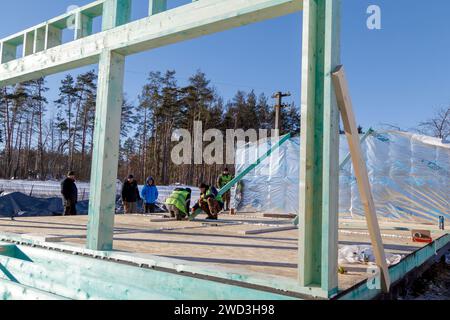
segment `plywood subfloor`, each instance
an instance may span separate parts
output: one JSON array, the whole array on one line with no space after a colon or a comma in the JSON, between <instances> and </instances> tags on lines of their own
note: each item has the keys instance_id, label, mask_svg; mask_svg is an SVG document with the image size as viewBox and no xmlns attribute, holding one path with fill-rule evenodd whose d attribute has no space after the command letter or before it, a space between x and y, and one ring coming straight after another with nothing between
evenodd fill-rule
<instances>
[{"instance_id":1,"label":"plywood subfloor","mask_svg":"<svg viewBox=\"0 0 450 320\"><path fill-rule=\"evenodd\" d=\"M145 253L194 262L206 263L212 267L217 266L236 272L240 271L274 275L297 279L297 268L298 230L291 230L250 235L246 235L245 231L271 229L278 226L289 226L289 220L269 218L252 215L233 216L223 215L220 219L228 222L181 222L175 221L151 222L155 217L136 215L116 215L114 246L116 250L139 253ZM70 243L85 244L87 216L77 216L75 217L47 217L17 218L13 221L4 218L0 219L0 232L62 237L60 241ZM411 228L431 229L434 238L444 234L431 226L409 225L387 222L381 224L383 238L387 252L407 255L424 245L411 242ZM370 244L365 223L344 221L341 225L339 236L339 245ZM346 289L367 277L367 265L344 265L347 273L339 276L340 289Z\"/></svg>"}]
</instances>

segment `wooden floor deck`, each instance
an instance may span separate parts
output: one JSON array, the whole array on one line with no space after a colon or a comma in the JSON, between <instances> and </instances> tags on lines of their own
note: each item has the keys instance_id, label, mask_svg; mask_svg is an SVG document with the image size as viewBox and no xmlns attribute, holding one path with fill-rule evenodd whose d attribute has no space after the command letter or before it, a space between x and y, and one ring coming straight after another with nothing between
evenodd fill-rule
<instances>
[{"instance_id":1,"label":"wooden floor deck","mask_svg":"<svg viewBox=\"0 0 450 320\"><path fill-rule=\"evenodd\" d=\"M195 262L205 263L212 268L219 266L234 272L252 272L280 276L293 279L297 279L297 268L298 230L293 229L275 232L259 233L278 227L290 227L288 219L265 218L261 215L248 214L235 216L221 215L219 223L202 221L184 222L157 219L153 217L138 215L116 215L114 246L115 250L137 253L143 253ZM0 218L0 233L30 234L34 236L50 237L50 241L81 244L85 243L87 216L77 216L75 217L51 217L17 218L13 221L5 218ZM432 230L433 239L445 233L432 226L410 225L384 222L381 226L385 247L388 252L406 255L425 245L412 242L410 229L416 228ZM369 237L364 222L340 221L339 246L359 244L369 245ZM347 273L339 276L340 289L346 289L367 278L367 265L344 265Z\"/></svg>"}]
</instances>

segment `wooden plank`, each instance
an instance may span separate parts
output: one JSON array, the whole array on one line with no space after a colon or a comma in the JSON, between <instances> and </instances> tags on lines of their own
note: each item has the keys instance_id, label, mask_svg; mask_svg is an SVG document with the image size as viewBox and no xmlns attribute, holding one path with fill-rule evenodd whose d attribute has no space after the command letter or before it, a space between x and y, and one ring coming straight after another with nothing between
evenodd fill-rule
<instances>
[{"instance_id":1,"label":"wooden plank","mask_svg":"<svg viewBox=\"0 0 450 320\"><path fill-rule=\"evenodd\" d=\"M302 82L302 122L300 167L299 242L299 281L302 286L319 288L329 296L336 294L338 285L337 281L338 207L338 181L339 115L332 86L331 73L338 64L339 58L340 0L304 0L303 29Z\"/></svg>"},{"instance_id":2,"label":"wooden plank","mask_svg":"<svg viewBox=\"0 0 450 320\"><path fill-rule=\"evenodd\" d=\"M368 227L372 245L377 264L380 269L382 280L382 290L388 293L390 285L390 280L384 248L374 202L372 195L370 183L366 165L362 154L357 126L350 96L343 66L338 66L332 75L339 107L342 117L345 133L347 137L353 164L353 168L356 176L361 201L364 207Z\"/></svg>"},{"instance_id":3,"label":"wooden plank","mask_svg":"<svg viewBox=\"0 0 450 320\"><path fill-rule=\"evenodd\" d=\"M289 225L291 226L287 226L268 228L264 228L251 230L247 230L242 233L246 235L262 234L267 233L271 233L285 231L294 230L298 228L295 226Z\"/></svg>"},{"instance_id":4,"label":"wooden plank","mask_svg":"<svg viewBox=\"0 0 450 320\"><path fill-rule=\"evenodd\" d=\"M120 136L121 109L122 105L125 57L119 54L108 51L104 51L101 56L99 67L97 103L94 137L94 145L91 178L91 188L89 206L89 217L87 243L88 249L99 250L113 250L113 233L116 202L116 183L118 168Z\"/></svg>"},{"instance_id":5,"label":"wooden plank","mask_svg":"<svg viewBox=\"0 0 450 320\"><path fill-rule=\"evenodd\" d=\"M374 131L371 127L363 136L360 140L360 144L362 145L368 137L374 133ZM341 162L340 166L339 167L341 171L347 164L351 159L351 153L349 152L345 159Z\"/></svg>"},{"instance_id":6,"label":"wooden plank","mask_svg":"<svg viewBox=\"0 0 450 320\"><path fill-rule=\"evenodd\" d=\"M297 217L297 215L295 214L286 214L270 213L266 213L262 215L264 216L262 217L266 218L270 218L287 219L293 219Z\"/></svg>"}]
</instances>

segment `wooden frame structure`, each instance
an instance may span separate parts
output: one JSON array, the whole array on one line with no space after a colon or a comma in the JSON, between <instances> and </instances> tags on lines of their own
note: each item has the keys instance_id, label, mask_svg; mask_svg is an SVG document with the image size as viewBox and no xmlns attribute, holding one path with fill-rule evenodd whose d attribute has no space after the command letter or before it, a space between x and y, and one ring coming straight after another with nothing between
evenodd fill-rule
<instances>
[{"instance_id":1,"label":"wooden frame structure","mask_svg":"<svg viewBox=\"0 0 450 320\"><path fill-rule=\"evenodd\" d=\"M329 298L337 294L338 208L338 178L339 114L332 82L331 73L340 63L340 0L194 0L190 3L167 11L167 0L149 0L149 17L130 22L132 0L99 0L4 39L0 40L0 87L6 86L91 64L99 63L98 89L90 199L87 250L108 251L113 250L113 236L115 197L115 184L118 166L120 115L122 102L125 56L255 22L285 15L303 10L302 89L302 122L300 207L299 226L299 284L307 294ZM68 19L75 20L74 40L63 44L62 33ZM102 17L102 32L93 33L93 19L97 17ZM23 44L22 57L17 57L17 48Z\"/></svg>"}]
</instances>

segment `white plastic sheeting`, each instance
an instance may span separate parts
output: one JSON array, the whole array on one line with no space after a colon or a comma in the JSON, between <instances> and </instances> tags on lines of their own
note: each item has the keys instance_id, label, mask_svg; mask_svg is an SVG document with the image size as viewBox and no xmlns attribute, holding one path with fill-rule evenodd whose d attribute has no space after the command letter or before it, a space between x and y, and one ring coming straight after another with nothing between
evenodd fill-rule
<instances>
[{"instance_id":1,"label":"white plastic sheeting","mask_svg":"<svg viewBox=\"0 0 450 320\"><path fill-rule=\"evenodd\" d=\"M11 193L19 192L29 196L44 198L60 197L61 195L60 191L61 187L60 182L56 181L41 181L19 180L0 180L0 191L3 195ZM159 196L158 202L163 203L168 198L175 188L181 187L183 188L187 188L187 186L181 186L176 185L172 186L158 186ZM85 182L76 182L78 190L78 200L80 201L89 200L90 184ZM198 188L192 187L188 187L192 189L192 198L195 202L200 196L200 192ZM123 183L117 180L116 194L120 195L122 184ZM142 185L138 187L141 191L143 187Z\"/></svg>"},{"instance_id":2,"label":"white plastic sheeting","mask_svg":"<svg viewBox=\"0 0 450 320\"><path fill-rule=\"evenodd\" d=\"M442 143L439 139L397 131L386 131L372 133L363 143L362 148L367 165L378 216L382 218L420 222L436 222L439 216L444 216L446 220L450 219L450 145ZM284 213L298 213L300 138L296 137L291 139L281 146L278 153L268 158L242 180L242 192L236 199L235 206L240 211ZM362 218L364 215L351 162L340 171L340 200L339 208L340 216L344 218ZM266 150L269 140L258 145L254 144L239 148L236 153L237 159L236 171L240 173L251 163L257 150ZM348 147L346 137L342 134L340 142L340 156L341 162L348 154Z\"/></svg>"}]
</instances>

